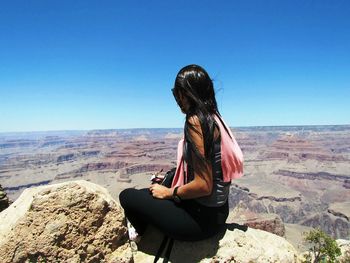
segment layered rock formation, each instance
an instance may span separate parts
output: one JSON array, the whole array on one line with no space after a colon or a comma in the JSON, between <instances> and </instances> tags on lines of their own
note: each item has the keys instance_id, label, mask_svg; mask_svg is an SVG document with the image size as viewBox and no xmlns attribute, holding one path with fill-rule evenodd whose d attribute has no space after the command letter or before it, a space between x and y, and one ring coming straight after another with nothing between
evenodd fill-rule
<instances>
[{"instance_id":1,"label":"layered rock formation","mask_svg":"<svg viewBox=\"0 0 350 263\"><path fill-rule=\"evenodd\" d=\"M230 223L234 223L252 228L263 230L275 234L279 236L284 237L286 232L284 224L280 217L276 214L272 213L257 213L250 211L248 207L241 201L229 215L226 222Z\"/></svg>"},{"instance_id":2,"label":"layered rock formation","mask_svg":"<svg viewBox=\"0 0 350 263\"><path fill-rule=\"evenodd\" d=\"M350 219L350 201L347 202L338 203L334 203L329 206L328 212L336 216L341 217L348 221L349 223Z\"/></svg>"},{"instance_id":3,"label":"layered rock formation","mask_svg":"<svg viewBox=\"0 0 350 263\"><path fill-rule=\"evenodd\" d=\"M231 188L230 203L230 207L238 207L240 202L244 203L248 210L260 214L277 214L286 223L298 224L301 225L315 228L319 227L334 238L348 238L350 234L350 229L349 212L350 204L347 202L343 202L335 203L330 206L320 201L316 198L313 200L300 195L296 191L283 192L284 188L277 183L273 185L264 184L263 188L270 189L272 190L264 190L264 192L274 192L274 196L264 193L259 189L251 189L247 187L233 184ZM281 188L282 191L278 191L272 187Z\"/></svg>"},{"instance_id":4,"label":"layered rock formation","mask_svg":"<svg viewBox=\"0 0 350 263\"><path fill-rule=\"evenodd\" d=\"M150 226L139 245L139 250L133 254L127 239L127 230L124 224L124 214L120 207L111 197L105 189L97 185L82 180L58 184L42 186L25 190L21 196L7 209L0 214L0 257L4 263L9 262L40 261L55 262L152 262L161 241L162 235ZM283 238L261 230L248 229L236 224L228 224L226 228L213 238L197 242L185 242L175 241L173 250L170 258L170 262L295 262L297 254L293 246Z\"/></svg>"},{"instance_id":5,"label":"layered rock formation","mask_svg":"<svg viewBox=\"0 0 350 263\"><path fill-rule=\"evenodd\" d=\"M267 215L262 218L253 219L254 227L268 229L264 222L269 221L271 225L278 226L278 220L268 219L273 214L277 214L286 224L295 225L295 236L301 236L303 228L320 227L334 238L348 239L350 232L349 212L350 188L350 126L302 126L250 127L234 129L235 136L243 151L245 159L244 176L235 182L231 189L230 206L232 209L242 200L249 209L259 215L263 213ZM183 129L130 129L128 130L111 130L44 132L0 134L0 180L9 198L15 200L25 188L62 182L78 178L97 183L107 188L115 199L120 191L128 187L141 188L148 187L151 174L175 166L177 141L182 137Z\"/></svg>"},{"instance_id":6,"label":"layered rock formation","mask_svg":"<svg viewBox=\"0 0 350 263\"><path fill-rule=\"evenodd\" d=\"M296 172L285 170L280 169L273 174L284 176L286 176L299 179L316 180L327 180L344 182L344 185L350 176L345 175L331 174L326 172L310 173L305 172L301 173L302 172Z\"/></svg>"},{"instance_id":7,"label":"layered rock formation","mask_svg":"<svg viewBox=\"0 0 350 263\"><path fill-rule=\"evenodd\" d=\"M335 154L332 151L310 142L302 138L298 135L292 133L285 135L278 139L272 144L270 149L264 154L264 159L288 159L294 161L300 161L310 159L314 159L322 162L327 161L346 161L345 157L339 154Z\"/></svg>"},{"instance_id":8,"label":"layered rock formation","mask_svg":"<svg viewBox=\"0 0 350 263\"><path fill-rule=\"evenodd\" d=\"M0 156L0 180L10 198L16 199L25 188L48 184L57 183L79 178L98 183L109 188L113 196L117 196L120 191L130 183L129 187L134 187L147 180L130 179L126 178L140 173L149 175L162 169L166 170L172 168L176 159L176 149L178 140L181 135L181 129L136 129L134 130L109 130L85 132L59 132L11 134L0 135L0 143L3 147ZM124 185L116 184L119 170L122 173L127 172L123 175Z\"/></svg>"}]
</instances>

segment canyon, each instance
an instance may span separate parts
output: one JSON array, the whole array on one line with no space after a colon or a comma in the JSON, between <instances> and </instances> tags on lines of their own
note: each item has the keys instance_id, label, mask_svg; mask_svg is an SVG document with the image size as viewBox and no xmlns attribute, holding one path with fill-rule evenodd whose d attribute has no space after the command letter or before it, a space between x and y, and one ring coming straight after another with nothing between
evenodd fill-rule
<instances>
[{"instance_id":1,"label":"canyon","mask_svg":"<svg viewBox=\"0 0 350 263\"><path fill-rule=\"evenodd\" d=\"M232 182L229 199L231 210L243 205L245 209L255 213L277 214L286 226L286 237L293 237L312 227L319 227L335 238L350 239L350 161L350 125L339 125L337 126L282 126L260 127L237 127L232 130L244 154L244 176ZM106 188L117 201L121 190L129 187L144 188L149 186L151 175L160 171L164 173L176 165L176 151L178 142L182 136L182 129L112 129L110 130L73 131L34 132L26 133L0 133L0 182L10 201L15 201L26 188L82 179L98 184ZM291 240L291 242L297 243L301 240Z\"/></svg>"}]
</instances>

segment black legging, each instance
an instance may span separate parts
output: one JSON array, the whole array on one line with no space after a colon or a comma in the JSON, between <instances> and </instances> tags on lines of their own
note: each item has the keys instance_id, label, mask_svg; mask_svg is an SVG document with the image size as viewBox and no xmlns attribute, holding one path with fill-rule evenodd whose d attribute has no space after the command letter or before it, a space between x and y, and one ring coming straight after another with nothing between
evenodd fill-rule
<instances>
[{"instance_id":1,"label":"black legging","mask_svg":"<svg viewBox=\"0 0 350 263\"><path fill-rule=\"evenodd\" d=\"M174 239L188 241L192 241L201 240L215 235L223 225L228 215L228 201L221 207L207 207L199 204L193 200L183 200L180 204L176 204L173 200L167 200L154 198L151 194L148 188L138 190L130 188L122 191L119 196L120 203L124 209L126 216L139 234L142 235L146 229L147 225L151 224L157 228L166 235Z\"/></svg>"}]
</instances>

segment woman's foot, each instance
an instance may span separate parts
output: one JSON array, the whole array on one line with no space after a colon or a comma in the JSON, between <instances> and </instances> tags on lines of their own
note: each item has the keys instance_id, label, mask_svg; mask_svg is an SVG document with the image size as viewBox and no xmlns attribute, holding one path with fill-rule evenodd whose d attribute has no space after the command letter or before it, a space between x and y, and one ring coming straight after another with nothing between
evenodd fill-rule
<instances>
[{"instance_id":1,"label":"woman's foot","mask_svg":"<svg viewBox=\"0 0 350 263\"><path fill-rule=\"evenodd\" d=\"M132 226L130 222L127 220L128 233L130 241L132 241L136 243L139 243L141 239L141 236L137 233L136 229Z\"/></svg>"}]
</instances>

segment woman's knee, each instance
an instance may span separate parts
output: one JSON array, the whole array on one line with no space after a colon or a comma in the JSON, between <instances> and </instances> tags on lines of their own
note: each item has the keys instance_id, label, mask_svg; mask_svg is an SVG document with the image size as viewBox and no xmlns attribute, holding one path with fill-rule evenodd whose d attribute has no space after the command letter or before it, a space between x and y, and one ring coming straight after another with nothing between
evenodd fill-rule
<instances>
[{"instance_id":1,"label":"woman's knee","mask_svg":"<svg viewBox=\"0 0 350 263\"><path fill-rule=\"evenodd\" d=\"M131 201L132 196L135 191L136 190L132 188L129 188L122 190L119 195L119 199L121 206L125 208L125 205L126 207L129 201L130 199Z\"/></svg>"},{"instance_id":2,"label":"woman's knee","mask_svg":"<svg viewBox=\"0 0 350 263\"><path fill-rule=\"evenodd\" d=\"M127 188L120 192L119 197L120 204L121 204L123 208L130 206L138 206L140 205L149 199L150 195L149 194L149 190L147 189L143 189Z\"/></svg>"}]
</instances>

